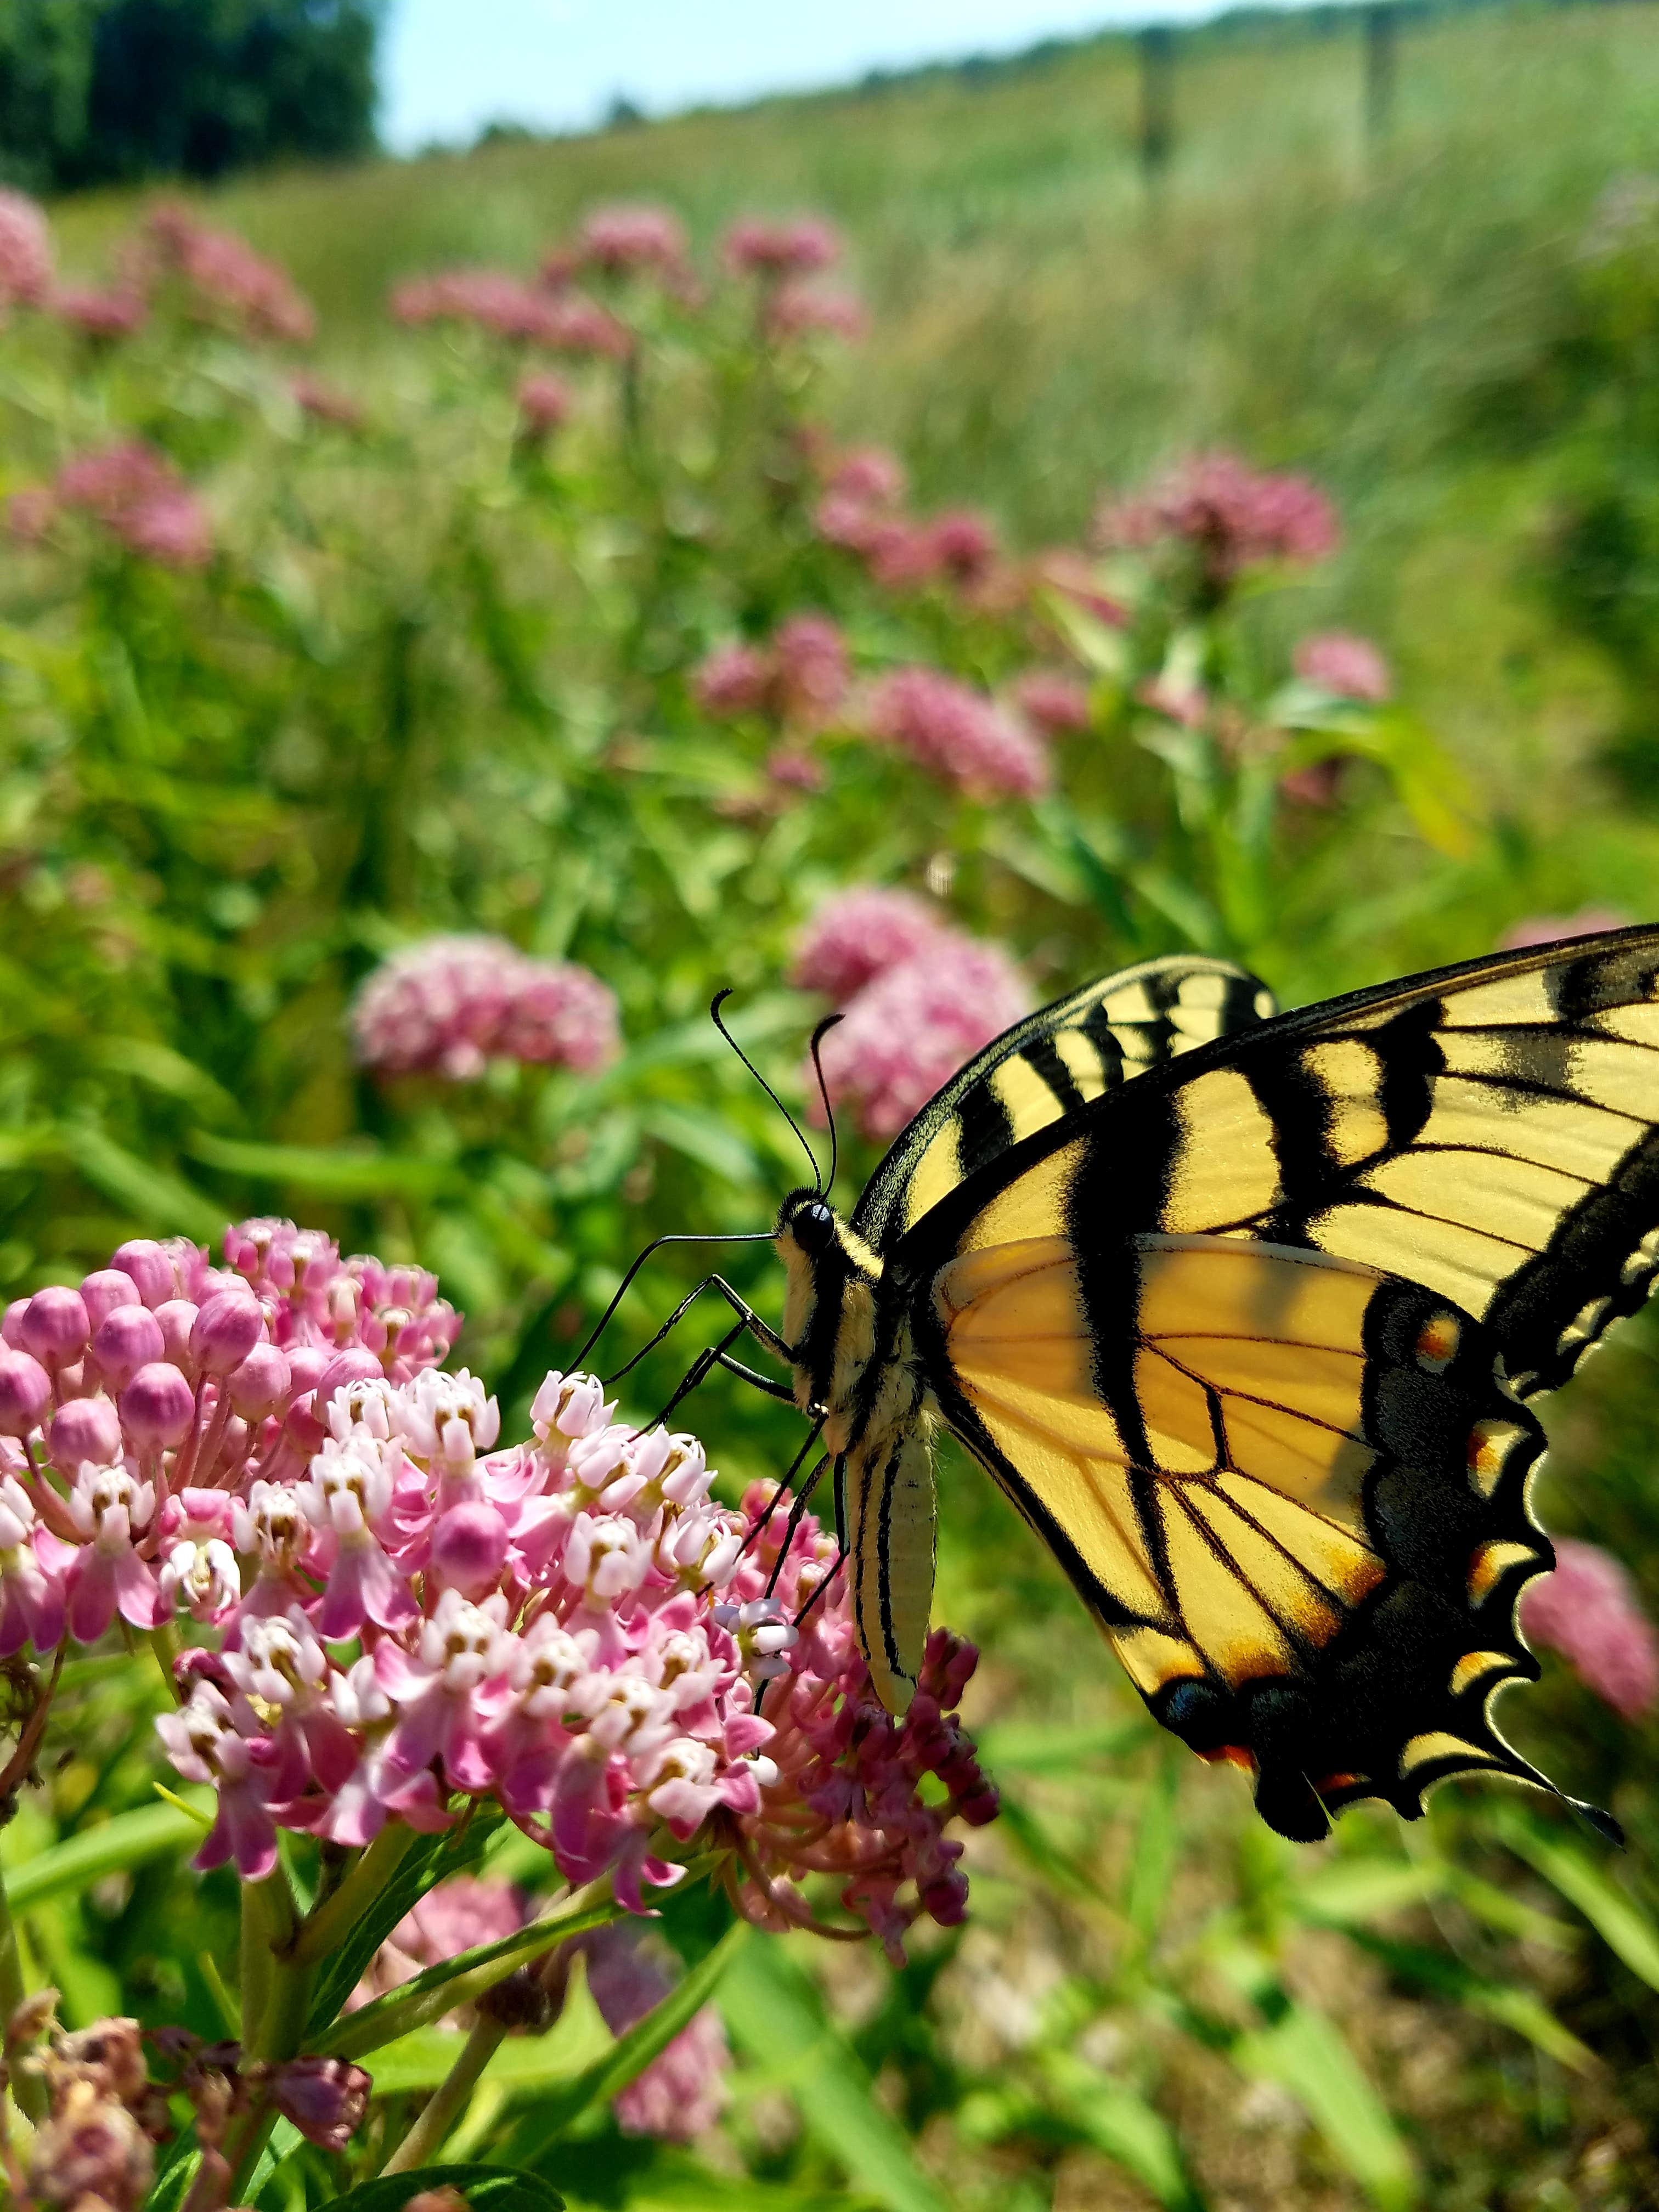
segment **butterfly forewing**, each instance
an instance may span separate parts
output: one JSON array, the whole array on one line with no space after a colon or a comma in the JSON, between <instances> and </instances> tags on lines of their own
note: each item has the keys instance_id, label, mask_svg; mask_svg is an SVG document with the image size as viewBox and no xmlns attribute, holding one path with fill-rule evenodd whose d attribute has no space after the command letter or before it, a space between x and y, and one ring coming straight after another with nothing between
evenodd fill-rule
<instances>
[{"instance_id":1,"label":"butterfly forewing","mask_svg":"<svg viewBox=\"0 0 1659 2212\"><path fill-rule=\"evenodd\" d=\"M1519 1589L1553 1557L1525 1503L1543 1434L1522 1400L1563 1381L1612 1320L1642 1303L1659 1261L1659 929L1499 956L1234 1030L1006 1142L893 1239L893 1276L908 1286L915 1345L945 1416L1052 1545L1158 1717L1200 1751L1254 1765L1262 1812L1289 1834L1322 1833L1326 1808L1373 1794L1413 1813L1432 1779L1482 1766L1531 1776L1491 1724L1493 1690L1535 1669L1514 1625ZM915 1206L916 1176L894 1172L889 1222Z\"/></svg>"},{"instance_id":2,"label":"butterfly forewing","mask_svg":"<svg viewBox=\"0 0 1659 2212\"><path fill-rule=\"evenodd\" d=\"M1275 1002L1263 983L1231 963L1198 955L1171 955L1099 979L1006 1031L959 1071L896 1141L861 1198L852 1224L878 1250L886 1249L948 1194L1012 1147L1147 1071L1275 1012Z\"/></svg>"}]
</instances>

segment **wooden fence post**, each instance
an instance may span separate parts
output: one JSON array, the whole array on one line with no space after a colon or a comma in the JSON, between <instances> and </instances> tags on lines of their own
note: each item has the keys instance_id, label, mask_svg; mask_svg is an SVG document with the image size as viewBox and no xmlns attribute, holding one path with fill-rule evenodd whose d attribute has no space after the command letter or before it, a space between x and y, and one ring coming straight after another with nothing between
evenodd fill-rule
<instances>
[{"instance_id":1,"label":"wooden fence post","mask_svg":"<svg viewBox=\"0 0 1659 2212\"><path fill-rule=\"evenodd\" d=\"M1365 132L1368 142L1376 145L1388 135L1394 107L1397 74L1399 14L1395 0L1373 0L1364 9L1364 102Z\"/></svg>"},{"instance_id":2,"label":"wooden fence post","mask_svg":"<svg viewBox=\"0 0 1659 2212\"><path fill-rule=\"evenodd\" d=\"M1149 189L1157 185L1173 154L1175 137L1174 91L1175 62L1175 35L1172 27L1162 25L1142 27L1138 37L1140 71L1139 157L1143 175Z\"/></svg>"}]
</instances>

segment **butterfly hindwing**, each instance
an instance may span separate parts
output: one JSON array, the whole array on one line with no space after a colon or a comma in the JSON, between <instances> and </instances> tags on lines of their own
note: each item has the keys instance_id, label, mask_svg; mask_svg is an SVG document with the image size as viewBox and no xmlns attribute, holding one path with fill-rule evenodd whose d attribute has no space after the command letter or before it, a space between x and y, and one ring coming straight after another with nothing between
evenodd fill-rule
<instances>
[{"instance_id":1,"label":"butterfly hindwing","mask_svg":"<svg viewBox=\"0 0 1659 2212\"><path fill-rule=\"evenodd\" d=\"M890 1264L908 1289L916 1348L947 1419L1051 1543L1158 1716L1199 1750L1254 1763L1261 1810L1288 1833L1322 1833L1327 1808L1374 1794L1412 1813L1431 1780L1481 1767L1531 1776L1490 1723L1492 1692L1535 1668L1514 1624L1518 1592L1553 1557L1525 1503L1543 1435L1524 1400L1563 1381L1612 1320L1642 1303L1659 1261L1659 929L1498 956L1243 1028L1054 1121L952 1188L898 1240Z\"/></svg>"},{"instance_id":2,"label":"butterfly hindwing","mask_svg":"<svg viewBox=\"0 0 1659 2212\"><path fill-rule=\"evenodd\" d=\"M1017 1024L965 1065L896 1139L861 1198L852 1224L876 1249L884 1249L950 1192L1012 1147L1147 1070L1273 1014L1276 1002L1260 981L1230 962L1197 955L1170 955L1101 978Z\"/></svg>"}]
</instances>

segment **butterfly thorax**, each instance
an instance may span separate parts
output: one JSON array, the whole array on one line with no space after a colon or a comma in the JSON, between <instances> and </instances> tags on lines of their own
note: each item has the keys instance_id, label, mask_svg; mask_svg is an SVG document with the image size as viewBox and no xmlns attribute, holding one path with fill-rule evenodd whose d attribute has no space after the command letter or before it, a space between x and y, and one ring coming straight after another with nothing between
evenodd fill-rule
<instances>
[{"instance_id":1,"label":"butterfly thorax","mask_svg":"<svg viewBox=\"0 0 1659 2212\"><path fill-rule=\"evenodd\" d=\"M780 1212L775 1243L787 1273L783 1334L793 1365L796 1402L822 1422L824 1447L836 1458L856 1625L877 1693L890 1711L903 1711L915 1687L927 1635L933 1578L935 1516L932 1449L939 1410L916 1357L903 1303L890 1297L880 1257L812 1191L791 1193Z\"/></svg>"}]
</instances>

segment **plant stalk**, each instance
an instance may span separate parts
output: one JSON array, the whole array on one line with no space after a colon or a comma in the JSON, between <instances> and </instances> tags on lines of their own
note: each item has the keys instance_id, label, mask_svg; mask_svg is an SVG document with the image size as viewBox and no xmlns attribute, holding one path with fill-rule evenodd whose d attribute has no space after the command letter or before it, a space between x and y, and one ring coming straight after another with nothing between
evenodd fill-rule
<instances>
[{"instance_id":1,"label":"plant stalk","mask_svg":"<svg viewBox=\"0 0 1659 2212\"><path fill-rule=\"evenodd\" d=\"M309 1916L293 1946L295 1960L313 1966L336 1948L341 1937L384 1887L416 1841L415 1832L400 1821L391 1821L360 1856L338 1886Z\"/></svg>"},{"instance_id":2,"label":"plant stalk","mask_svg":"<svg viewBox=\"0 0 1659 2212\"><path fill-rule=\"evenodd\" d=\"M409 2171L428 2162L442 2144L507 2032L503 2022L486 2014L477 2020L457 2060L381 2170L386 2176Z\"/></svg>"},{"instance_id":3,"label":"plant stalk","mask_svg":"<svg viewBox=\"0 0 1659 2212\"><path fill-rule=\"evenodd\" d=\"M24 2002L26 1995L18 1936L5 1891L3 1874L0 1872L0 2033ZM45 2085L32 2075L14 2069L10 2086L12 2096L24 2116L36 2123L45 2117L47 2108Z\"/></svg>"}]
</instances>

